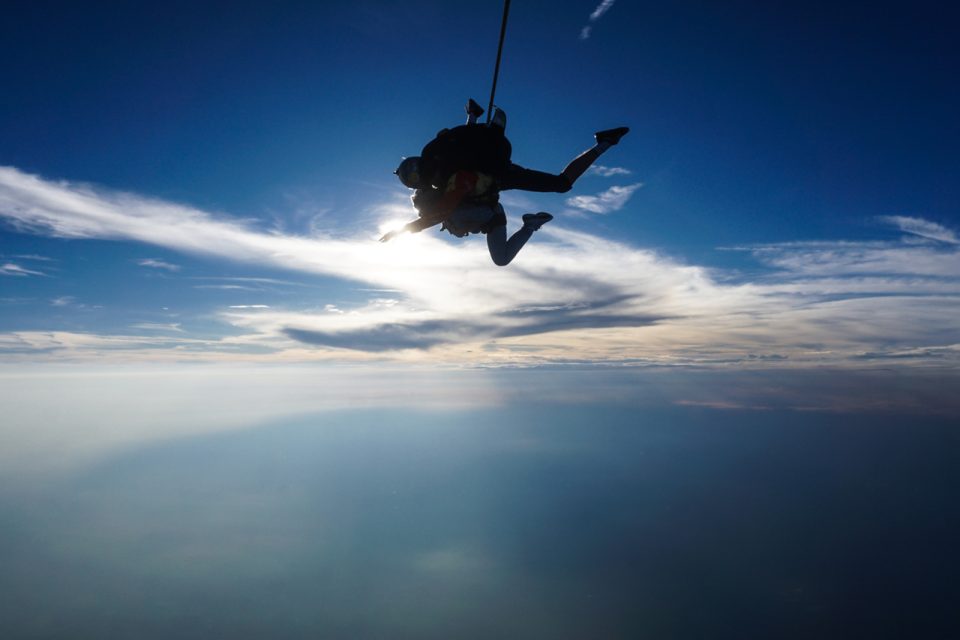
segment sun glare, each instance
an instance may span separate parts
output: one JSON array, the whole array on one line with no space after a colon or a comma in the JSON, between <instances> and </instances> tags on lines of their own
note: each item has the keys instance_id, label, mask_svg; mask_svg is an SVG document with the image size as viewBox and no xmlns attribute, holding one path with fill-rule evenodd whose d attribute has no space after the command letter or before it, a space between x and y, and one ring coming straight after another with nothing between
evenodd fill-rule
<instances>
[{"instance_id":1,"label":"sun glare","mask_svg":"<svg viewBox=\"0 0 960 640\"><path fill-rule=\"evenodd\" d=\"M392 218L381 222L378 225L378 231L381 235L392 231L399 230L406 224L407 220L399 218Z\"/></svg>"}]
</instances>

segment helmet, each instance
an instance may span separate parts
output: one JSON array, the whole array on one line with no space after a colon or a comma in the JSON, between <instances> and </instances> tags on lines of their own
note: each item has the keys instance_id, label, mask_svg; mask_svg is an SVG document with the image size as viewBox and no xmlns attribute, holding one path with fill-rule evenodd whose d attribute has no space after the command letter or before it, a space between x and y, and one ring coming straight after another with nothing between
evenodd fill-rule
<instances>
[{"instance_id":1,"label":"helmet","mask_svg":"<svg viewBox=\"0 0 960 640\"><path fill-rule=\"evenodd\" d=\"M420 164L420 158L416 156L404 158L394 173L397 175L402 183L409 188L415 189L421 187Z\"/></svg>"}]
</instances>

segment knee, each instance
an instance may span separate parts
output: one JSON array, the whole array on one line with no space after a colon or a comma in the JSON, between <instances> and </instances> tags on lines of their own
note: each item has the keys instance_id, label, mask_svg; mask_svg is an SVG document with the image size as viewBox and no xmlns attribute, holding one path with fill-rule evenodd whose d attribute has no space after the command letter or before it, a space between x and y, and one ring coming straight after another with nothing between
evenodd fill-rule
<instances>
[{"instance_id":1,"label":"knee","mask_svg":"<svg viewBox=\"0 0 960 640\"><path fill-rule=\"evenodd\" d=\"M511 261L513 257L507 252L505 247L500 247L488 246L491 259L496 266L502 267L508 265Z\"/></svg>"},{"instance_id":2,"label":"knee","mask_svg":"<svg viewBox=\"0 0 960 640\"><path fill-rule=\"evenodd\" d=\"M557 182L556 193L565 193L570 191L573 187L573 183L568 176L561 174L560 178Z\"/></svg>"}]
</instances>

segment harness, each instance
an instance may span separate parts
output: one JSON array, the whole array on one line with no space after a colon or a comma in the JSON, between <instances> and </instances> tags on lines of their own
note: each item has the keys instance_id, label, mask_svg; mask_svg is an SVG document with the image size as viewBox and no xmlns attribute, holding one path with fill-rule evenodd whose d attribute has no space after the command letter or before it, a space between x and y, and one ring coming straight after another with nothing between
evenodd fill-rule
<instances>
[{"instance_id":1,"label":"harness","mask_svg":"<svg viewBox=\"0 0 960 640\"><path fill-rule=\"evenodd\" d=\"M478 198L491 192L495 198L499 188L499 181L509 168L512 148L500 127L473 124L460 126L443 130L423 148L420 157L422 176L436 189L443 191L447 190L455 173L459 171L470 171L479 174L478 185L483 184L483 190L473 195Z\"/></svg>"}]
</instances>

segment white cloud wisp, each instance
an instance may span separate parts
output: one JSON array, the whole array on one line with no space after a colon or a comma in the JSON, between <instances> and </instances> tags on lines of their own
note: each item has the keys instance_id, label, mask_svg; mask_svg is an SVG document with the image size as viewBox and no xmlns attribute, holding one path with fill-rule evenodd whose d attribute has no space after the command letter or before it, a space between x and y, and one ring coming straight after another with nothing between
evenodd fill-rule
<instances>
[{"instance_id":1,"label":"white cloud wisp","mask_svg":"<svg viewBox=\"0 0 960 640\"><path fill-rule=\"evenodd\" d=\"M179 272L182 268L178 265L174 264L158 259L149 258L136 261L138 265L149 268L164 270L172 272Z\"/></svg>"},{"instance_id":2,"label":"white cloud wisp","mask_svg":"<svg viewBox=\"0 0 960 640\"><path fill-rule=\"evenodd\" d=\"M597 21L612 8L615 3L615 0L602 0L600 4L596 7L589 17L589 23L581 29L580 40L585 40L590 37L592 30L592 24Z\"/></svg>"},{"instance_id":3,"label":"white cloud wisp","mask_svg":"<svg viewBox=\"0 0 960 640\"><path fill-rule=\"evenodd\" d=\"M643 183L636 183L631 185L615 186L595 195L573 196L566 200L567 205L583 212L599 214L606 214L622 209L637 190L642 187Z\"/></svg>"},{"instance_id":4,"label":"white cloud wisp","mask_svg":"<svg viewBox=\"0 0 960 640\"><path fill-rule=\"evenodd\" d=\"M884 216L879 219L898 228L903 232L924 238L950 244L960 244L960 240L954 232L939 224L919 218L903 216Z\"/></svg>"},{"instance_id":5,"label":"white cloud wisp","mask_svg":"<svg viewBox=\"0 0 960 640\"><path fill-rule=\"evenodd\" d=\"M611 177L625 175L630 175L632 172L628 169L621 167L609 167L602 165L592 165L588 170L588 174L598 175L602 177Z\"/></svg>"},{"instance_id":6,"label":"white cloud wisp","mask_svg":"<svg viewBox=\"0 0 960 640\"><path fill-rule=\"evenodd\" d=\"M26 268L18 264L10 262L0 264L0 276L26 277L33 276L42 276L47 275L42 272Z\"/></svg>"}]
</instances>

